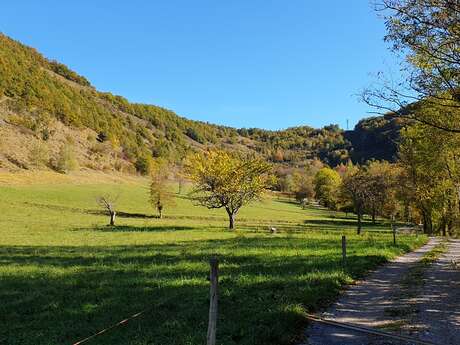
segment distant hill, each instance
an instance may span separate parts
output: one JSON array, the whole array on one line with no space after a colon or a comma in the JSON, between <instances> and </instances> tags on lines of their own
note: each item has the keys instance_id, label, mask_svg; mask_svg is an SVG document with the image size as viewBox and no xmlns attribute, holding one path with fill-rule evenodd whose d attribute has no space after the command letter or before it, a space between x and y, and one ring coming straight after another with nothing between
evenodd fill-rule
<instances>
[{"instance_id":1,"label":"distant hill","mask_svg":"<svg viewBox=\"0 0 460 345\"><path fill-rule=\"evenodd\" d=\"M249 129L238 129L190 120L162 107L151 105L131 103L123 97L96 90L87 79L58 62L48 60L34 49L26 46L0 33L0 168L12 170L17 169L48 168L62 170L71 169L67 161L73 161L73 167L108 171L143 172L151 159L159 156L177 163L189 152L211 147L220 147L250 152L261 155L276 163L291 166L301 166L313 159L319 159L333 166L351 159L361 162L371 158L394 160L399 128L393 121L385 118L374 118L362 120L353 131L344 132L336 124L319 129L303 126L274 131L253 128Z\"/></svg>"},{"instance_id":2,"label":"distant hill","mask_svg":"<svg viewBox=\"0 0 460 345\"><path fill-rule=\"evenodd\" d=\"M360 120L352 131L344 131L344 138L351 143L350 156L353 162L362 163L370 159L393 161L397 160L397 150L400 139L400 131L404 126L408 124L408 121L402 118L389 115L373 117Z\"/></svg>"}]
</instances>

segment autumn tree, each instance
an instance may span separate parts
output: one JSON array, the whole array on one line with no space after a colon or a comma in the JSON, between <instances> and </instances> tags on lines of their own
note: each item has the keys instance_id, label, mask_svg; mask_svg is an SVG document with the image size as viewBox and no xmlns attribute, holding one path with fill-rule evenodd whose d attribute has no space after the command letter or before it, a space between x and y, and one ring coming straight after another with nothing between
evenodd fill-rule
<instances>
[{"instance_id":1,"label":"autumn tree","mask_svg":"<svg viewBox=\"0 0 460 345\"><path fill-rule=\"evenodd\" d=\"M362 224L362 219L366 205L370 198L369 185L369 176L363 168L357 167L356 166L349 169L343 178L341 186L341 193L345 198L349 198L351 201L356 214L357 214L357 234L361 234Z\"/></svg>"},{"instance_id":2,"label":"autumn tree","mask_svg":"<svg viewBox=\"0 0 460 345\"><path fill-rule=\"evenodd\" d=\"M194 188L191 193L192 197L197 203L210 209L223 208L226 210L229 220L229 229L234 229L235 218L241 207L255 200L260 199L263 193L269 186L271 182L271 166L265 161L257 157L240 155L226 151L220 150L212 150L201 153L197 153L188 157L185 164L185 172L188 177L194 184Z\"/></svg>"},{"instance_id":3,"label":"autumn tree","mask_svg":"<svg viewBox=\"0 0 460 345\"><path fill-rule=\"evenodd\" d=\"M418 122L444 131L460 133L460 32L459 28L460 2L449 0L378 0L375 8L384 18L387 30L386 41L392 44L392 49L396 54L405 56L400 69L402 76L397 78L380 74L379 85L368 89L363 92L364 101L381 111L389 111L395 115L410 117Z\"/></svg>"},{"instance_id":4,"label":"autumn tree","mask_svg":"<svg viewBox=\"0 0 460 345\"><path fill-rule=\"evenodd\" d=\"M159 218L161 219L163 215L163 211L166 206L174 206L174 199L173 194L170 187L168 183L168 179L169 171L168 165L165 161L161 160L157 160L154 164L153 162L150 169L151 173L150 192L150 201L152 205L158 212Z\"/></svg>"},{"instance_id":5,"label":"autumn tree","mask_svg":"<svg viewBox=\"0 0 460 345\"><path fill-rule=\"evenodd\" d=\"M424 125L420 125L409 128L403 132L403 139L400 148L400 160L406 176L404 180L405 198L409 204L413 203L420 213L424 224L424 231L429 234L437 232L446 233L453 233L455 227L459 225L460 162L460 138L458 134L437 129ZM410 195L406 196L409 190Z\"/></svg>"},{"instance_id":6,"label":"autumn tree","mask_svg":"<svg viewBox=\"0 0 460 345\"><path fill-rule=\"evenodd\" d=\"M301 202L306 199L313 199L315 195L314 186L313 176L312 176L305 172L297 172L292 173L292 178L293 190L295 197L298 202Z\"/></svg>"},{"instance_id":7,"label":"autumn tree","mask_svg":"<svg viewBox=\"0 0 460 345\"><path fill-rule=\"evenodd\" d=\"M389 217L395 216L398 209L399 204L396 193L396 184L397 186L400 171L396 165L383 161L370 161L367 165L363 167L365 171L367 179L368 197L368 203L366 208L372 217L372 222L375 223L376 217L377 215Z\"/></svg>"},{"instance_id":8,"label":"autumn tree","mask_svg":"<svg viewBox=\"0 0 460 345\"><path fill-rule=\"evenodd\" d=\"M334 170L328 167L324 167L317 172L314 178L314 189L317 200L323 205L331 209L337 209L337 201L339 188L341 184L341 178L339 174Z\"/></svg>"}]
</instances>

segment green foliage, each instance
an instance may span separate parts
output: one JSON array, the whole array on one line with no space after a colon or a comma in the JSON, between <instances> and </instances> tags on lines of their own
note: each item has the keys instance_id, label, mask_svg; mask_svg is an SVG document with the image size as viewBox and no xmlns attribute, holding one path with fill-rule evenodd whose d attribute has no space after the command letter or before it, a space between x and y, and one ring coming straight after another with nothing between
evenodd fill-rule
<instances>
[{"instance_id":1,"label":"green foliage","mask_svg":"<svg viewBox=\"0 0 460 345\"><path fill-rule=\"evenodd\" d=\"M66 66L65 65L53 60L54 61L49 61L49 66L52 71L71 81L72 81L84 86L91 86L90 82L84 77L79 75L73 71L71 70Z\"/></svg>"},{"instance_id":2,"label":"green foliage","mask_svg":"<svg viewBox=\"0 0 460 345\"><path fill-rule=\"evenodd\" d=\"M135 167L137 172L143 175L146 175L150 173L152 168L153 161L152 157L147 154L145 154L138 157L135 163Z\"/></svg>"},{"instance_id":3,"label":"green foliage","mask_svg":"<svg viewBox=\"0 0 460 345\"><path fill-rule=\"evenodd\" d=\"M334 170L328 167L324 167L316 173L314 180L314 187L316 198L323 205L331 209L336 209L338 205L338 192L341 182L341 178L339 174Z\"/></svg>"},{"instance_id":4,"label":"green foliage","mask_svg":"<svg viewBox=\"0 0 460 345\"><path fill-rule=\"evenodd\" d=\"M455 133L448 132L424 125L418 125L406 130L403 134L403 141L400 148L401 163L404 169L405 175L402 181L404 188L400 193L406 203L407 207L414 206L418 212L414 216L418 222L423 222L426 233L449 233L454 234L460 228L459 199L460 173L460 163L458 157L460 157L460 136Z\"/></svg>"},{"instance_id":5,"label":"green foliage","mask_svg":"<svg viewBox=\"0 0 460 345\"><path fill-rule=\"evenodd\" d=\"M195 129L193 128L187 128L186 132L185 133L188 137L202 144L206 142L205 138Z\"/></svg>"},{"instance_id":6,"label":"green foliage","mask_svg":"<svg viewBox=\"0 0 460 345\"><path fill-rule=\"evenodd\" d=\"M305 201L305 199L309 200L313 199L315 195L314 184L314 177L307 173L302 173L297 171L293 174L292 178L293 182L293 190L295 195L295 199L299 202Z\"/></svg>"},{"instance_id":7,"label":"green foliage","mask_svg":"<svg viewBox=\"0 0 460 345\"><path fill-rule=\"evenodd\" d=\"M229 228L234 229L234 217L239 211L241 207L253 201L260 199L264 191L270 186L271 176L271 166L261 159L249 156L242 156L225 151L219 150L214 150L203 153L198 153L193 155L188 158L185 164L185 172L188 178L194 183L195 187L192 193L196 201L201 205L211 208L225 208L229 217Z\"/></svg>"}]
</instances>

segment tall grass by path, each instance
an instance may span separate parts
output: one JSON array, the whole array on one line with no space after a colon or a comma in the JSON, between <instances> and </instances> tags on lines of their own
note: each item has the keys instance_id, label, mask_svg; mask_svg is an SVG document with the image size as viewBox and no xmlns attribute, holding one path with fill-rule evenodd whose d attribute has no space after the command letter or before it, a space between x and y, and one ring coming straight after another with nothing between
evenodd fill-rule
<instances>
[{"instance_id":1,"label":"tall grass by path","mask_svg":"<svg viewBox=\"0 0 460 345\"><path fill-rule=\"evenodd\" d=\"M382 262L420 245L426 241L425 237L400 236L397 247L392 245L392 237L387 224L372 225L365 222L365 235L357 237L352 219L340 214L318 209L303 210L295 204L270 198L264 202L242 209L237 220L238 231L232 232L225 229L227 224L224 212L194 206L183 196L177 197L177 208L165 210L166 219L155 219L153 210L147 202L147 181L140 180L132 182L66 183L17 184L0 187L0 344L66 344L84 337L149 306L153 307L151 312L95 340L94 344L204 344L206 335L208 299L208 258L214 254L220 258L220 296L217 344L289 344L301 334L300 330L305 323L304 312L315 310L333 300L343 286ZM97 210L95 198L99 193L116 190L120 192L118 225L114 228L106 227L108 217ZM348 270L342 270L340 239L343 232L348 236ZM267 226L276 226L281 231L274 235L268 234Z\"/></svg>"}]
</instances>

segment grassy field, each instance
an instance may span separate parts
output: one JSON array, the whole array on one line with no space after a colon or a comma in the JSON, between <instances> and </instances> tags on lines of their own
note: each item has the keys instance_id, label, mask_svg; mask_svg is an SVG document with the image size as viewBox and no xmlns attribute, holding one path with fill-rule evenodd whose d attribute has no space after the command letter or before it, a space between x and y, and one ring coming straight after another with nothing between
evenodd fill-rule
<instances>
[{"instance_id":1,"label":"grassy field","mask_svg":"<svg viewBox=\"0 0 460 345\"><path fill-rule=\"evenodd\" d=\"M147 180L105 176L17 175L0 174L0 344L70 344L146 308L152 308L143 316L89 342L93 344L127 344L196 345L205 343L208 312L208 261L211 255L218 255L221 265L218 335L218 344L226 345L237 344L291 344L298 338L305 323L304 312L318 309L336 298L340 288L386 260L420 245L426 241L425 237L400 236L397 247L393 246L388 224L365 224L363 236L355 235L355 220L342 214L314 208L303 210L294 203L272 197L243 209L237 219L237 231L231 232L226 229L227 222L224 211L206 209L192 205L185 195L178 195L175 208L165 210L166 219L157 219L147 201ZM100 212L94 200L100 193L119 192L117 227L106 227L108 217ZM340 237L347 234L349 261L346 271L341 268ZM272 235L267 232L268 225L278 227L279 233Z\"/></svg>"}]
</instances>

